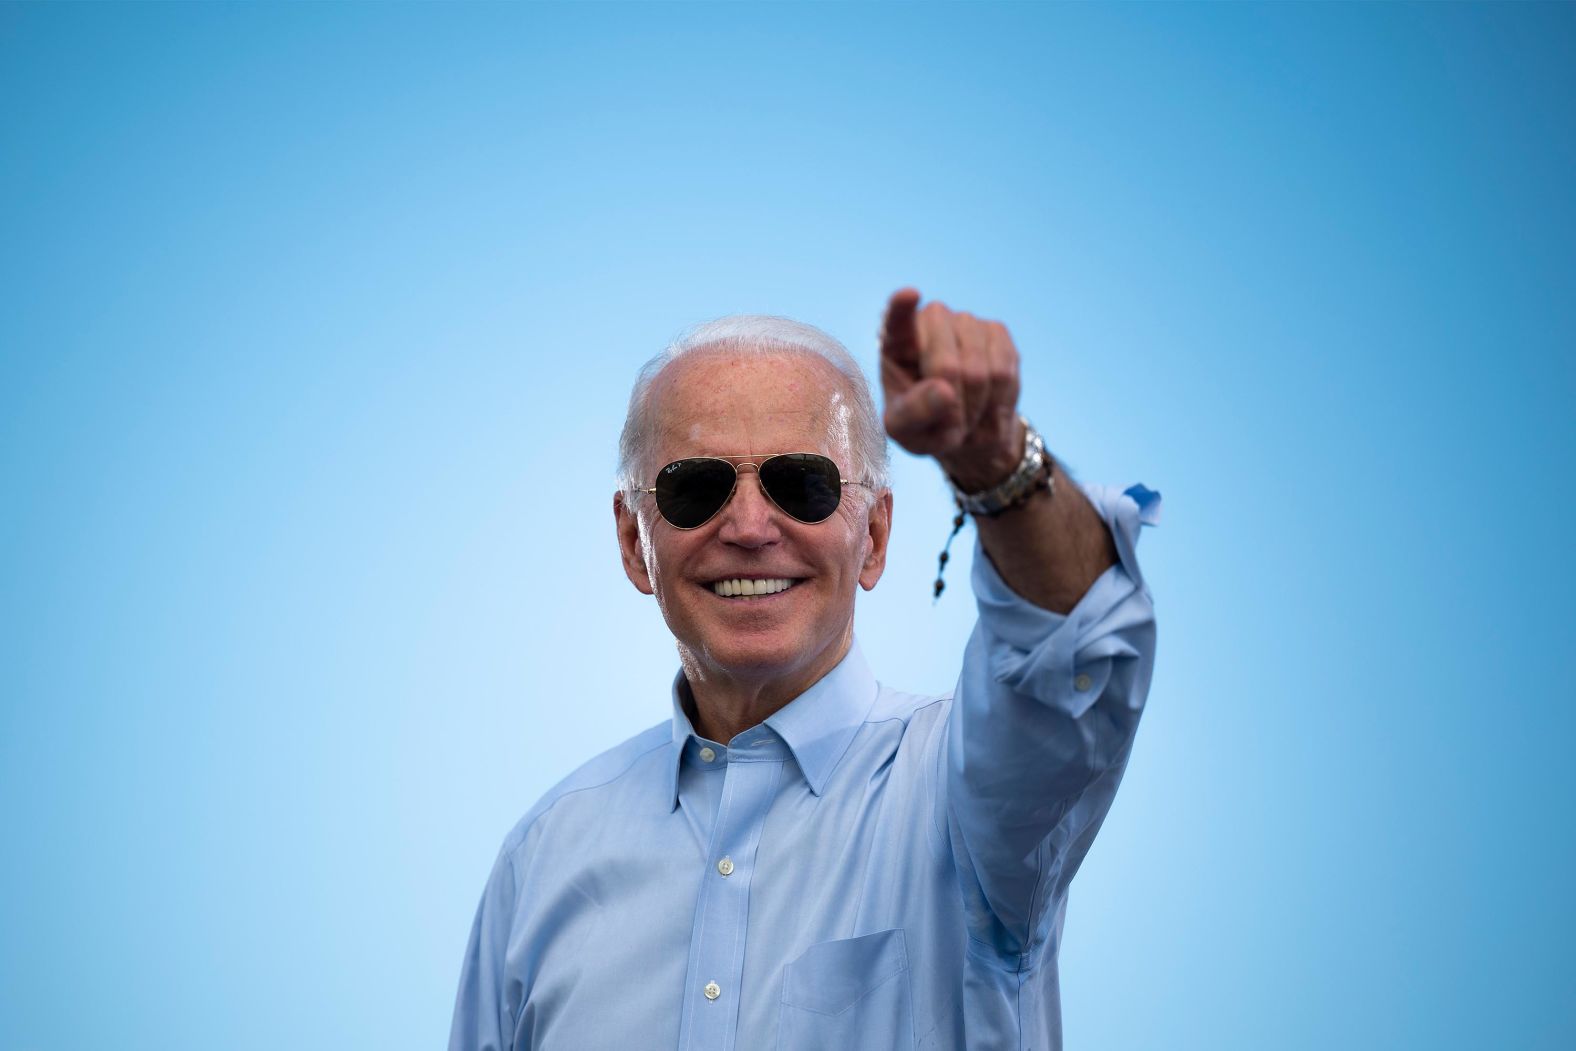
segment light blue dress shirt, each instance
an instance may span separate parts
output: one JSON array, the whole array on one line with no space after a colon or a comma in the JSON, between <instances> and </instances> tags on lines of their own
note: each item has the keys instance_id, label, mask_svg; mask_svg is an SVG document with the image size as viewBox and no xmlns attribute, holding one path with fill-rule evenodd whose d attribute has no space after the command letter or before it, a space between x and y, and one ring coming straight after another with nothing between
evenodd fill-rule
<instances>
[{"instance_id":1,"label":"light blue dress shirt","mask_svg":"<svg viewBox=\"0 0 1576 1051\"><path fill-rule=\"evenodd\" d=\"M952 697L915 696L878 684L856 646L833 671L773 716L724 744L697 737L684 711L682 674L674 684L672 718L595 758L548 792L506 837L480 903L466 953L451 1034L450 1051L677 1048L683 1050L1059 1049L1061 1045L1057 958L1067 889L1107 811L1126 763L1151 676L1155 638L1153 610L1133 553L1140 525L1156 520L1158 493L1087 486L1085 490L1111 529L1120 558L1066 616L1048 612L1016 597L978 550L972 572L980 614Z\"/></svg>"}]
</instances>

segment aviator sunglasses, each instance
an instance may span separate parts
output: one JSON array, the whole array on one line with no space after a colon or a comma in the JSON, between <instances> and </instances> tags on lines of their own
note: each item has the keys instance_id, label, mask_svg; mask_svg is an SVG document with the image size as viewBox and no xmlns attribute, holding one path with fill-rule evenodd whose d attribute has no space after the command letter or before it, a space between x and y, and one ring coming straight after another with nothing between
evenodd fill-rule
<instances>
[{"instance_id":1,"label":"aviator sunglasses","mask_svg":"<svg viewBox=\"0 0 1576 1051\"><path fill-rule=\"evenodd\" d=\"M801 523L814 524L828 519L840 504L842 485L858 485L869 489L871 484L842 478L834 460L816 453L781 453L736 465L729 460L716 457L690 457L671 462L660 470L654 486L636 491L654 494L660 515L673 527L686 530L700 527L716 515L726 504L736 488L740 467L754 466L765 495L777 508Z\"/></svg>"}]
</instances>

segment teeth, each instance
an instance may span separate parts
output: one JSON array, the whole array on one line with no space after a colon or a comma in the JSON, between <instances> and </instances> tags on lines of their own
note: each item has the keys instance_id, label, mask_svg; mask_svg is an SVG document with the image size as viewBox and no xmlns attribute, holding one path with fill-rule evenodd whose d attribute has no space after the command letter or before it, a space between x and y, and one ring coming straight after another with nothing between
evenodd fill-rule
<instances>
[{"instance_id":1,"label":"teeth","mask_svg":"<svg viewBox=\"0 0 1576 1051\"><path fill-rule=\"evenodd\" d=\"M793 581L785 578L758 579L734 578L715 582L711 585L715 593L723 597L753 597L770 595L786 590L793 585Z\"/></svg>"}]
</instances>

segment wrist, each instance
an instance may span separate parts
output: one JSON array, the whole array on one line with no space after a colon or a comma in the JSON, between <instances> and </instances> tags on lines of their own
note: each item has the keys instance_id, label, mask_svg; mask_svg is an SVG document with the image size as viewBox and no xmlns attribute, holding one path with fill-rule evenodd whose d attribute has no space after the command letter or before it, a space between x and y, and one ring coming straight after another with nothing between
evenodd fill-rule
<instances>
[{"instance_id":1,"label":"wrist","mask_svg":"<svg viewBox=\"0 0 1576 1051\"><path fill-rule=\"evenodd\" d=\"M938 456L937 460L954 489L965 494L980 493L994 488L1009 480L1022 463L1026 448L1028 425L1021 417L1015 417L1010 437L1006 443L988 447L962 450L949 456Z\"/></svg>"},{"instance_id":2,"label":"wrist","mask_svg":"<svg viewBox=\"0 0 1576 1051\"><path fill-rule=\"evenodd\" d=\"M963 479L951 477L954 495L960 510L976 516L995 517L1025 503L1038 492L1052 492L1054 466L1041 437L1028 422L1020 417L1020 424L1023 431L1022 448L1014 467L996 484L974 489L967 488Z\"/></svg>"}]
</instances>

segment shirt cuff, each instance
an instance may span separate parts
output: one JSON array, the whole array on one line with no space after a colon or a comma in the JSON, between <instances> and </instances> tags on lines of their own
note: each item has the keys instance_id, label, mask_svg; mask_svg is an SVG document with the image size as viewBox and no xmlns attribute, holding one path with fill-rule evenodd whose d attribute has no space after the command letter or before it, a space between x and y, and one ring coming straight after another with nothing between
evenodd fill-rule
<instances>
[{"instance_id":1,"label":"shirt cuff","mask_svg":"<svg viewBox=\"0 0 1576 1051\"><path fill-rule=\"evenodd\" d=\"M976 538L972 574L981 627L989 641L991 674L999 683L1077 718L1083 715L1103 693L1116 658L1140 656L1129 640L1134 624L1152 618L1151 601L1136 560L1136 542L1141 526L1159 523L1160 494L1138 484L1123 490L1093 484L1080 486L1112 534L1119 560L1098 578L1070 612L1063 614L1044 609L1019 596L1003 581ZM1128 699L1135 707L1143 702L1140 695Z\"/></svg>"}]
</instances>

